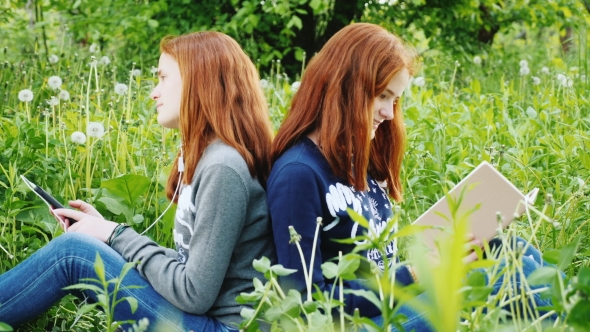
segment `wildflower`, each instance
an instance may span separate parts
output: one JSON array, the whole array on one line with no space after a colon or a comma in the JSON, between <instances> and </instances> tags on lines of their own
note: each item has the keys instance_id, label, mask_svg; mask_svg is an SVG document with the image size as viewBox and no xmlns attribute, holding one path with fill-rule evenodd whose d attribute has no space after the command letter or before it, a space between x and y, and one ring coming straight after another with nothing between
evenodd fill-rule
<instances>
[{"instance_id":1,"label":"wildflower","mask_svg":"<svg viewBox=\"0 0 590 332\"><path fill-rule=\"evenodd\" d=\"M477 66L481 65L482 61L482 58L479 56L474 56L473 60L474 64L479 65Z\"/></svg>"},{"instance_id":2,"label":"wildflower","mask_svg":"<svg viewBox=\"0 0 590 332\"><path fill-rule=\"evenodd\" d=\"M261 79L259 83L261 88L265 89L266 88L268 87L268 81L265 79Z\"/></svg>"},{"instance_id":3,"label":"wildflower","mask_svg":"<svg viewBox=\"0 0 590 332\"><path fill-rule=\"evenodd\" d=\"M89 52L91 53L95 53L99 48L97 44L96 43L92 43L89 48Z\"/></svg>"},{"instance_id":4,"label":"wildflower","mask_svg":"<svg viewBox=\"0 0 590 332\"><path fill-rule=\"evenodd\" d=\"M525 61L524 59L519 62L520 67L528 67L528 63L526 59Z\"/></svg>"},{"instance_id":5,"label":"wildflower","mask_svg":"<svg viewBox=\"0 0 590 332\"><path fill-rule=\"evenodd\" d=\"M571 78L567 78L563 80L562 79L561 84L564 88L565 87L569 88L573 86L573 80Z\"/></svg>"},{"instance_id":6,"label":"wildflower","mask_svg":"<svg viewBox=\"0 0 590 332\"><path fill-rule=\"evenodd\" d=\"M22 102L31 102L33 99L33 93L31 90L27 89L24 89L20 91L18 95L18 99Z\"/></svg>"},{"instance_id":7,"label":"wildflower","mask_svg":"<svg viewBox=\"0 0 590 332\"><path fill-rule=\"evenodd\" d=\"M139 69L133 69L131 73L132 76L136 77L141 75L141 70Z\"/></svg>"},{"instance_id":8,"label":"wildflower","mask_svg":"<svg viewBox=\"0 0 590 332\"><path fill-rule=\"evenodd\" d=\"M86 136L84 133L77 131L76 131L72 133L71 138L72 141L77 144L84 144L86 141Z\"/></svg>"},{"instance_id":9,"label":"wildflower","mask_svg":"<svg viewBox=\"0 0 590 332\"><path fill-rule=\"evenodd\" d=\"M100 138L104 135L105 131L104 127L102 123L94 122L89 122L86 129L87 136L91 137Z\"/></svg>"},{"instance_id":10,"label":"wildflower","mask_svg":"<svg viewBox=\"0 0 590 332\"><path fill-rule=\"evenodd\" d=\"M152 66L150 70L150 71L152 74L156 74L158 70L156 67Z\"/></svg>"},{"instance_id":11,"label":"wildflower","mask_svg":"<svg viewBox=\"0 0 590 332\"><path fill-rule=\"evenodd\" d=\"M456 67L460 67L461 64L460 63L457 59L454 63L454 64Z\"/></svg>"},{"instance_id":12,"label":"wildflower","mask_svg":"<svg viewBox=\"0 0 590 332\"><path fill-rule=\"evenodd\" d=\"M297 92L299 88L301 83L298 81L294 82L291 86L291 89L293 92Z\"/></svg>"},{"instance_id":13,"label":"wildflower","mask_svg":"<svg viewBox=\"0 0 590 332\"><path fill-rule=\"evenodd\" d=\"M301 235L299 235L296 231L293 226L288 226L289 233L290 235L290 239L289 244L298 243L301 239Z\"/></svg>"},{"instance_id":14,"label":"wildflower","mask_svg":"<svg viewBox=\"0 0 590 332\"><path fill-rule=\"evenodd\" d=\"M125 95L128 90L128 86L122 83L117 83L115 86L115 93L119 94L120 95Z\"/></svg>"},{"instance_id":15,"label":"wildflower","mask_svg":"<svg viewBox=\"0 0 590 332\"><path fill-rule=\"evenodd\" d=\"M533 76L532 79L534 85L539 85L541 81L539 77Z\"/></svg>"},{"instance_id":16,"label":"wildflower","mask_svg":"<svg viewBox=\"0 0 590 332\"><path fill-rule=\"evenodd\" d=\"M529 74L530 73L530 69L528 67L524 66L520 68L520 72L519 72L521 76L525 76Z\"/></svg>"},{"instance_id":17,"label":"wildflower","mask_svg":"<svg viewBox=\"0 0 590 332\"><path fill-rule=\"evenodd\" d=\"M542 67L541 72L544 74L549 74L549 68L547 67Z\"/></svg>"},{"instance_id":18,"label":"wildflower","mask_svg":"<svg viewBox=\"0 0 590 332\"><path fill-rule=\"evenodd\" d=\"M106 65L110 64L111 61L110 60L108 56L103 56L99 61L100 64L102 65Z\"/></svg>"},{"instance_id":19,"label":"wildflower","mask_svg":"<svg viewBox=\"0 0 590 332\"><path fill-rule=\"evenodd\" d=\"M425 81L424 77L420 76L418 77L417 77L412 80L412 84L416 86L421 87L425 85Z\"/></svg>"},{"instance_id":20,"label":"wildflower","mask_svg":"<svg viewBox=\"0 0 590 332\"><path fill-rule=\"evenodd\" d=\"M59 88L62 84L62 79L58 76L52 76L48 78L48 85L54 90Z\"/></svg>"},{"instance_id":21,"label":"wildflower","mask_svg":"<svg viewBox=\"0 0 590 332\"><path fill-rule=\"evenodd\" d=\"M47 104L49 104L51 106L55 106L59 104L59 99L54 96L52 96L48 101L47 99Z\"/></svg>"},{"instance_id":22,"label":"wildflower","mask_svg":"<svg viewBox=\"0 0 590 332\"><path fill-rule=\"evenodd\" d=\"M562 74L558 74L557 77L557 79L560 83L564 81L565 80L567 80L567 77L566 76Z\"/></svg>"},{"instance_id":23,"label":"wildflower","mask_svg":"<svg viewBox=\"0 0 590 332\"><path fill-rule=\"evenodd\" d=\"M90 61L89 65L91 68L96 68L98 64L98 62L94 56L91 57L91 63Z\"/></svg>"},{"instance_id":24,"label":"wildflower","mask_svg":"<svg viewBox=\"0 0 590 332\"><path fill-rule=\"evenodd\" d=\"M59 57L57 55L53 54L48 57L48 61L53 64L57 63L59 61Z\"/></svg>"},{"instance_id":25,"label":"wildflower","mask_svg":"<svg viewBox=\"0 0 590 332\"><path fill-rule=\"evenodd\" d=\"M66 101L64 100L68 100L70 99L70 95L68 91L65 90L61 90L59 94L59 99L63 100Z\"/></svg>"}]
</instances>

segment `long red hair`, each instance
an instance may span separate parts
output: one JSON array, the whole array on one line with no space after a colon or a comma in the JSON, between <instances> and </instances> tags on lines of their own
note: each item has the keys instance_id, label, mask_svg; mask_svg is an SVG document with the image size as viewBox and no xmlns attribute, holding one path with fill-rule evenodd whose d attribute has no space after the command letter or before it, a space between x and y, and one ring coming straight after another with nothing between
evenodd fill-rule
<instances>
[{"instance_id":1,"label":"long red hair","mask_svg":"<svg viewBox=\"0 0 590 332\"><path fill-rule=\"evenodd\" d=\"M264 185L270 169L269 155L273 135L268 113L268 107L259 83L259 76L254 65L235 40L223 33L207 31L187 34L176 37L166 37L161 41L160 50L174 58L178 62L183 84L180 111L180 130L184 154L185 170L182 179L182 183L191 183L197 164L207 146L216 138L237 150L247 163L250 173ZM167 182L167 197L171 200L178 183L178 155Z\"/></svg>"},{"instance_id":2,"label":"long red hair","mask_svg":"<svg viewBox=\"0 0 590 332\"><path fill-rule=\"evenodd\" d=\"M318 130L319 147L335 175L346 180L358 190L367 190L367 173L378 181L386 181L389 193L397 202L402 199L402 186L400 174L405 146L405 130L400 102L396 102L393 120L382 123L378 128L373 139L371 139L371 128L373 121L373 100L383 92L394 75L405 67L412 76L418 60L415 51L405 45L401 39L375 24L358 23L347 26L334 35L311 60L302 77L300 88L293 98L290 110L273 143L271 158L272 164L288 149L304 136Z\"/></svg>"}]
</instances>

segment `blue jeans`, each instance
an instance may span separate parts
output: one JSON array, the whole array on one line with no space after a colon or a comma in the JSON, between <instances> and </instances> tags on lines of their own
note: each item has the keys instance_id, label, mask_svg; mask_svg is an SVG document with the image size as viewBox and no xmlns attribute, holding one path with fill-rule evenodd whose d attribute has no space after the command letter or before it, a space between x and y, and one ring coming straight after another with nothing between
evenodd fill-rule
<instances>
[{"instance_id":1,"label":"blue jeans","mask_svg":"<svg viewBox=\"0 0 590 332\"><path fill-rule=\"evenodd\" d=\"M82 296L81 292L63 291L64 287L80 283L83 278L97 278L94 265L97 252L104 262L106 279L110 280L119 276L125 261L122 256L104 243L87 235L75 233L66 233L56 238L14 268L0 275L0 321L16 326L33 319L69 293ZM149 319L149 330L182 331L228 331L233 330L215 319L204 315L196 315L185 313L173 305L156 292L149 282L140 275L136 269L131 269L123 280L121 289L117 297L120 298L130 296L136 298L139 304L137 309L133 314L127 300L116 306L114 317L116 321L133 320L138 321L143 318ZM91 301L97 302L96 294L90 290L82 293ZM124 286L142 286L136 289L128 289Z\"/></svg>"},{"instance_id":2,"label":"blue jeans","mask_svg":"<svg viewBox=\"0 0 590 332\"><path fill-rule=\"evenodd\" d=\"M407 320L401 325L405 331L428 332L435 331L426 318L426 311L419 312L409 305L403 305L398 309L397 313L406 316ZM542 254L530 244L522 257L524 275L527 277L535 270L543 266L553 266L542 260ZM536 293L533 297L537 307L548 306L552 305L551 299L542 299L540 294ZM502 275L494 284L492 294L497 294L501 287L504 279L507 275ZM416 300L424 304L428 304L429 300L427 294L423 293L417 296ZM492 249L501 246L501 241L498 239L493 239L489 242ZM371 319L379 326L383 326L384 321L382 316L378 316ZM523 246L527 241L517 236L511 244L512 247L518 247L515 243L522 242ZM511 276L517 287L520 286L520 274ZM499 262L500 270L505 266L506 262L502 260ZM531 286L531 289L539 288L544 286ZM392 328L391 332L397 332L397 328ZM486 275L486 283L490 283L489 282ZM564 278L565 276L562 272Z\"/></svg>"}]
</instances>

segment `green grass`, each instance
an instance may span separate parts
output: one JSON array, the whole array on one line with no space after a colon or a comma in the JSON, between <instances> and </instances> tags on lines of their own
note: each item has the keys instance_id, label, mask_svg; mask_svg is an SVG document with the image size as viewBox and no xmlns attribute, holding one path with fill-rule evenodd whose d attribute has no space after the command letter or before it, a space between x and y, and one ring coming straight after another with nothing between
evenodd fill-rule
<instances>
[{"instance_id":1,"label":"green grass","mask_svg":"<svg viewBox=\"0 0 590 332\"><path fill-rule=\"evenodd\" d=\"M544 251L563 248L577 236L581 238L578 253L564 271L571 277L589 265L590 229L588 225L590 165L590 130L588 58L581 50L562 56L556 37L548 35L541 42L514 40L508 36L487 54L482 54L483 63L477 66L469 59L451 59L438 52L425 53L423 69L416 75L425 77L425 86L411 86L403 101L408 137L407 152L402 175L405 185L405 200L399 205L399 224L408 225L483 160L490 161L524 193L537 186L541 191L535 207L552 221L541 221L539 216L518 218L509 231L530 239ZM131 76L132 68L116 68L117 63L90 65L103 56L69 45L61 45L58 63L50 63L40 57L0 65L0 205L0 273L12 268L61 232L43 204L20 181L17 175L24 174L62 201L79 198L92 202L107 218L117 221L132 219L136 230L146 229L167 204L163 189L171 163L177 151L177 133L163 129L157 124L149 93L157 81L147 68L143 68L140 76ZM77 301L67 298L22 330L72 329L83 330L102 330L105 316L95 312L86 314L79 319L75 316ZM269 82L265 89L270 108L270 117L275 127L279 126L293 94L292 83L299 79L283 76L280 64L275 62L271 73L262 76ZM109 180L127 174L135 174L143 189L130 199L109 189ZM163 245L173 246L171 231L173 210L147 234ZM87 137L86 143L76 144L71 139L72 132L85 132L88 122L101 122L107 132L100 138ZM50 76L59 76L63 81L61 88L70 92L70 98L51 105L46 102L60 92L47 85ZM477 310L469 330L490 327L478 321L486 315ZM32 90L35 98L29 103L19 101L18 92L24 89ZM557 74L565 74L573 80L573 87L564 87L557 79ZM530 75L519 76L519 61L528 60ZM400 241L401 257L411 258L406 241ZM116 83L125 83L129 89L122 95L115 92ZM533 84L532 75L540 78L540 85ZM547 66L549 73L540 71ZM580 40L583 49L586 40Z\"/></svg>"}]
</instances>

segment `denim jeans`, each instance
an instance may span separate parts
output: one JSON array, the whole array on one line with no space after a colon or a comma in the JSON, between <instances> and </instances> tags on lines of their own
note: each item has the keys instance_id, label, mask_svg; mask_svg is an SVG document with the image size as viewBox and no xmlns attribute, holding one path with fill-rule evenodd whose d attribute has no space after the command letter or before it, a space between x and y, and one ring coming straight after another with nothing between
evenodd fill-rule
<instances>
[{"instance_id":1,"label":"denim jeans","mask_svg":"<svg viewBox=\"0 0 590 332\"><path fill-rule=\"evenodd\" d=\"M409 305L402 305L396 313L405 315L407 319L402 325L405 331L428 332L435 331L426 318L426 311L417 311ZM535 270L543 266L553 266L547 263L542 260L542 254L530 244L522 257L523 269L523 274L527 277ZM537 307L548 306L552 304L550 299L542 299L539 293L535 293L533 298ZM501 287L504 279L507 275L502 275L494 284L492 294L497 294ZM423 293L417 296L416 300L424 304L428 304L429 300L427 294ZM527 240L517 237L511 243L511 247L517 247L520 241L524 246ZM492 249L501 246L501 241L497 239L490 240L490 246ZM379 326L383 326L384 321L381 315L371 319ZM520 285L520 273L512 275L513 281L519 288ZM505 266L506 262L503 260L499 261L500 270ZM539 288L544 286L531 286L531 289ZM397 328L392 328L391 332L397 332ZM486 275L486 283L490 283L489 282ZM566 276L562 272L562 277Z\"/></svg>"},{"instance_id":2,"label":"denim jeans","mask_svg":"<svg viewBox=\"0 0 590 332\"><path fill-rule=\"evenodd\" d=\"M66 233L56 238L14 268L0 275L0 321L16 326L32 319L48 309L68 293L72 293L79 296L83 294L93 303L98 299L93 291L76 292L63 290L64 287L80 283L83 278L97 278L94 266L97 252L104 262L106 279L110 280L119 276L125 261L122 256L104 243L87 235L75 233ZM149 319L149 331L229 331L233 330L215 319L204 315L196 315L185 313L173 305L156 292L149 282L140 275L136 269L131 269L123 280L118 298L129 296L136 298L138 302L138 308L133 314L127 300L115 307L114 317L116 321ZM141 288L128 289L124 286L140 286Z\"/></svg>"}]
</instances>

